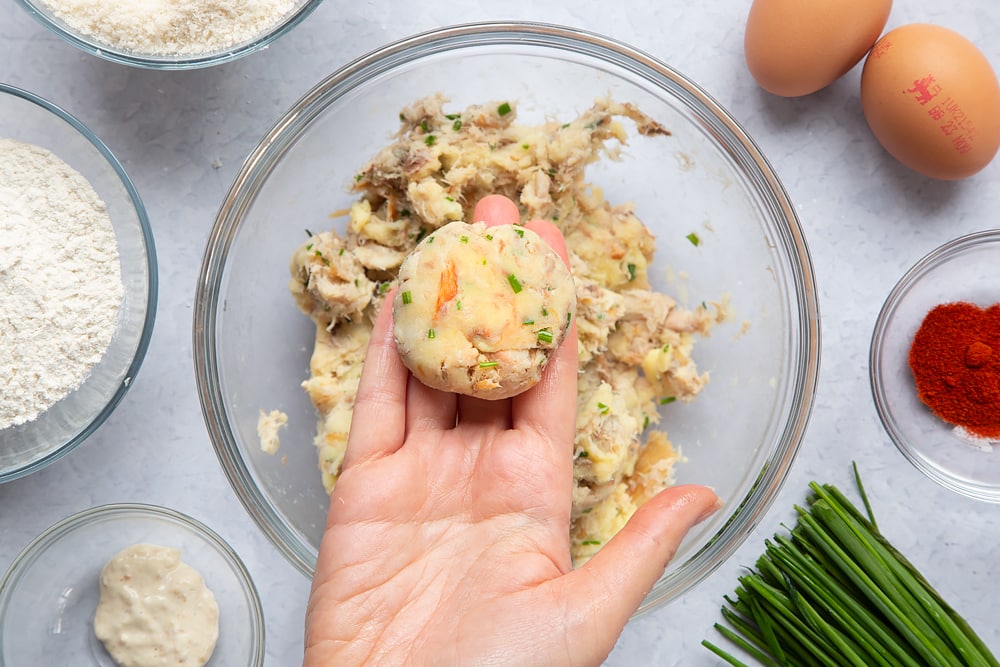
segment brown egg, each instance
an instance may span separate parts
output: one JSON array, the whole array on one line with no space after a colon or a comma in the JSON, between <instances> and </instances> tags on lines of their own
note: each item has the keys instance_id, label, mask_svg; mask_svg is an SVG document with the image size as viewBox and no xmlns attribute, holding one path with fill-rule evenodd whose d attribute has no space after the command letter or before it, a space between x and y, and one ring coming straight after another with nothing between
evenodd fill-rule
<instances>
[{"instance_id":1,"label":"brown egg","mask_svg":"<svg viewBox=\"0 0 1000 667\"><path fill-rule=\"evenodd\" d=\"M744 50L748 68L761 87L774 94L789 97L806 95L822 89L843 75L861 60L878 38L886 23L892 4L892 0L754 0L749 13L745 34Z\"/></svg>"},{"instance_id":2,"label":"brown egg","mask_svg":"<svg viewBox=\"0 0 1000 667\"><path fill-rule=\"evenodd\" d=\"M988 60L970 41L949 29L926 24L909 24L890 31L874 46L864 66L861 83L861 100L865 116L874 135L890 154L912 169L933 178L953 180L969 176L983 169L992 159L1000 146L1000 86Z\"/></svg>"}]
</instances>

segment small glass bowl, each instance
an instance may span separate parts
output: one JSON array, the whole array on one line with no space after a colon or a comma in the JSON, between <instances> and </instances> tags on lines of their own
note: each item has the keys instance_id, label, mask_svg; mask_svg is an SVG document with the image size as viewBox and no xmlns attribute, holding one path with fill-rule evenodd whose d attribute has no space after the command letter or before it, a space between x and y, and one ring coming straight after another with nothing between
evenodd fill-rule
<instances>
[{"instance_id":1,"label":"small glass bowl","mask_svg":"<svg viewBox=\"0 0 1000 667\"><path fill-rule=\"evenodd\" d=\"M60 521L33 540L13 562L0 584L0 664L10 667L35 667L41 665L93 665L115 667L115 663L93 633L93 618L99 599L99 576L102 568L119 550L137 543L149 543L181 549L181 559L201 573L219 604L219 639L208 666L262 666L264 657L264 622L259 596L247 570L237 554L211 529L182 513L156 506L140 504L113 504L88 509Z\"/></svg>"},{"instance_id":2,"label":"small glass bowl","mask_svg":"<svg viewBox=\"0 0 1000 667\"><path fill-rule=\"evenodd\" d=\"M0 83L0 137L40 146L49 150L86 178L106 205L117 241L124 296L119 314L118 328L108 348L83 384L32 421L0 430L0 483L18 478L38 470L71 451L99 427L121 401L137 374L148 347L155 317L157 294L157 267L152 233L145 209L135 188L119 162L101 140L78 120L57 106L21 89Z\"/></svg>"},{"instance_id":3,"label":"small glass bowl","mask_svg":"<svg viewBox=\"0 0 1000 667\"><path fill-rule=\"evenodd\" d=\"M191 55L170 55L134 52L115 47L93 36L81 33L55 14L43 0L16 0L16 2L46 28L62 39L85 52L110 61L141 68L168 70L192 69L212 66L232 61L264 48L299 24L319 5L322 0L297 0L294 8L267 30L246 41L240 42L223 49Z\"/></svg>"},{"instance_id":4,"label":"small glass bowl","mask_svg":"<svg viewBox=\"0 0 1000 667\"><path fill-rule=\"evenodd\" d=\"M1000 301L1000 229L972 233L949 242L931 252L909 270L890 293L876 321L870 351L870 378L875 405L883 425L900 452L923 473L946 488L971 498L1000 503L1000 446L992 446L985 440L974 439L936 416L919 399L908 359L913 338L927 313L939 304L964 301L986 307Z\"/></svg>"}]
</instances>

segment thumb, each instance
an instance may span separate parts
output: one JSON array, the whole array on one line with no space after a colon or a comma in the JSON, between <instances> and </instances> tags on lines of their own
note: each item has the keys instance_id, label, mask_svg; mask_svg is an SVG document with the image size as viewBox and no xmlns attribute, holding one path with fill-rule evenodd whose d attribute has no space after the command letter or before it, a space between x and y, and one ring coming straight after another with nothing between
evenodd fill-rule
<instances>
[{"instance_id":1,"label":"thumb","mask_svg":"<svg viewBox=\"0 0 1000 667\"><path fill-rule=\"evenodd\" d=\"M641 506L621 530L584 565L558 580L566 587L563 592L574 617L568 620L582 631L573 635L581 638L579 659L604 658L612 649L626 623L661 576L685 535L692 527L712 514L722 505L714 492L705 486L683 485L665 489Z\"/></svg>"}]
</instances>

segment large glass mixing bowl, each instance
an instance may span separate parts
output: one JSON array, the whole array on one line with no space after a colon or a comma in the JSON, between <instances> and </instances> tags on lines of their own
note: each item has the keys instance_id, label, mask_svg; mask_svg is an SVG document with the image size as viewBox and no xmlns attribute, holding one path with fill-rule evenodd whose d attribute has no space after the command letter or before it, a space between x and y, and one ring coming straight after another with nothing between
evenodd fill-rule
<instances>
[{"instance_id":1,"label":"large glass mixing bowl","mask_svg":"<svg viewBox=\"0 0 1000 667\"><path fill-rule=\"evenodd\" d=\"M818 373L819 319L812 267L799 222L779 180L757 146L732 117L700 87L665 64L624 45L596 35L549 25L507 23L463 25L414 36L358 59L326 78L281 118L244 163L219 212L205 252L196 295L194 345L198 387L208 430L226 474L253 519L291 562L308 575L313 571L327 507L312 441L317 417L300 383L307 377L314 328L296 307L288 291L288 260L308 229L337 225L330 213L351 206L349 187L357 172L397 129L399 109L415 99L441 91L455 109L490 100L517 99L520 122L573 118L602 95L633 103L672 131L670 138L633 136L618 161L602 161L587 173L611 202L634 202L636 214L657 234L657 254L650 272L653 285L691 305L728 296L734 316L695 346L698 367L711 373L710 384L692 404L666 404L663 416L669 435L688 460L677 466L677 481L712 485L727 506L689 534L668 570L647 597L640 612L680 596L726 560L754 528L777 494L801 442L811 408ZM289 415L278 457L261 452L256 428L260 410L281 409ZM685 238L694 231L702 241L696 246Z\"/></svg>"}]
</instances>

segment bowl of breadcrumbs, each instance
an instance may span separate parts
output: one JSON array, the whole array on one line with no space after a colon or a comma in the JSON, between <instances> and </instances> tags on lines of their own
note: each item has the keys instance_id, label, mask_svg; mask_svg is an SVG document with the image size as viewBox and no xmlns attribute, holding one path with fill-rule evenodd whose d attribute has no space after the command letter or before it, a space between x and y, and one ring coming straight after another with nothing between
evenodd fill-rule
<instances>
[{"instance_id":1,"label":"bowl of breadcrumbs","mask_svg":"<svg viewBox=\"0 0 1000 667\"><path fill-rule=\"evenodd\" d=\"M156 69L188 69L211 66L234 60L265 47L299 23L319 5L320 0L158 0L151 2L108 3L101 0L16 0L44 26L73 45L98 57L132 66Z\"/></svg>"}]
</instances>

